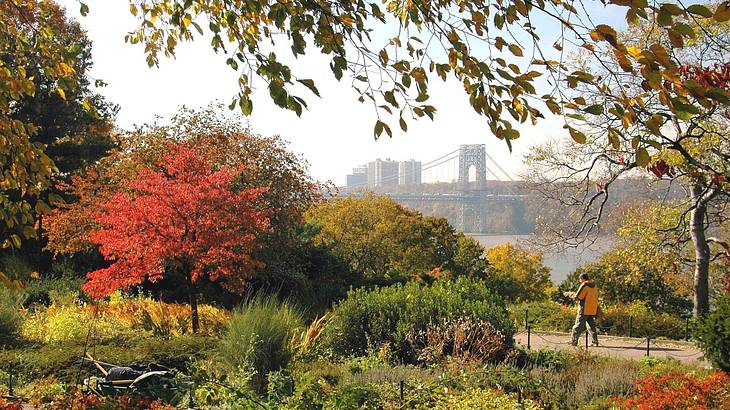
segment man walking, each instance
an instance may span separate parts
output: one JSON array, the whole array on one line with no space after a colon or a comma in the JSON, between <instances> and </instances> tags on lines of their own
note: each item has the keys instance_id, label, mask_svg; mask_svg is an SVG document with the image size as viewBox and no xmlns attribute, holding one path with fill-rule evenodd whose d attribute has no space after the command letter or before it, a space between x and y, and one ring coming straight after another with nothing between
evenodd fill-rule
<instances>
[{"instance_id":1,"label":"man walking","mask_svg":"<svg viewBox=\"0 0 730 410\"><path fill-rule=\"evenodd\" d=\"M598 312L598 291L594 283L590 281L589 274L583 273L579 275L580 285L578 289L575 293L565 291L564 295L575 300L579 301L579 308L576 317L575 323L572 329L572 337L571 344L577 347L578 340L584 328L591 334L592 340L592 345L598 346L598 337L595 323L595 319Z\"/></svg>"}]
</instances>

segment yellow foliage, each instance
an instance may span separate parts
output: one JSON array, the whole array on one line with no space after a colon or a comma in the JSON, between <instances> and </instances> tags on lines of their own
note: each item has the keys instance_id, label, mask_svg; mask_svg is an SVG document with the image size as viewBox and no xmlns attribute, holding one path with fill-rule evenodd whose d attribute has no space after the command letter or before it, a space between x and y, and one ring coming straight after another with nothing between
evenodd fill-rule
<instances>
[{"instance_id":1,"label":"yellow foliage","mask_svg":"<svg viewBox=\"0 0 730 410\"><path fill-rule=\"evenodd\" d=\"M47 308L39 309L27 314L22 327L22 336L29 340L48 343L84 339L91 328L93 338L100 340L106 340L120 336L127 332L143 332L157 336L173 337L191 333L190 316L190 307L186 305L165 303L145 297L126 298L117 293L107 302L100 302L98 306L82 303L76 299L69 302L62 302L63 297ZM218 333L225 327L229 315L227 311L207 305L199 305L200 333L209 335Z\"/></svg>"},{"instance_id":2,"label":"yellow foliage","mask_svg":"<svg viewBox=\"0 0 730 410\"><path fill-rule=\"evenodd\" d=\"M332 318L331 311L322 316L314 319L310 325L302 330L298 333L295 332L291 340L290 345L291 349L299 355L308 353L317 342L326 326Z\"/></svg>"},{"instance_id":3,"label":"yellow foliage","mask_svg":"<svg viewBox=\"0 0 730 410\"><path fill-rule=\"evenodd\" d=\"M510 244L504 244L488 249L487 258L496 275L513 280L518 288L515 297L515 301L529 301L546 299L553 286L549 274L550 270L543 263L543 258L540 253L527 251Z\"/></svg>"}]
</instances>

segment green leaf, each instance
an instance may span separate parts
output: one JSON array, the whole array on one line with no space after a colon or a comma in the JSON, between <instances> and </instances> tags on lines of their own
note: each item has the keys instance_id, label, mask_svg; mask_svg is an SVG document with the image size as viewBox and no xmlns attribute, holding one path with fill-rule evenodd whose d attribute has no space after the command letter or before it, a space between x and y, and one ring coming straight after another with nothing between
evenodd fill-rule
<instances>
[{"instance_id":1,"label":"green leaf","mask_svg":"<svg viewBox=\"0 0 730 410\"><path fill-rule=\"evenodd\" d=\"M600 115L604 113L604 109L603 105L599 104L594 104L582 110L590 114L596 115Z\"/></svg>"},{"instance_id":2,"label":"green leaf","mask_svg":"<svg viewBox=\"0 0 730 410\"><path fill-rule=\"evenodd\" d=\"M645 147L641 147L636 150L636 162L637 166L644 167L648 165L650 161L650 156L648 152Z\"/></svg>"},{"instance_id":3,"label":"green leaf","mask_svg":"<svg viewBox=\"0 0 730 410\"><path fill-rule=\"evenodd\" d=\"M82 16L86 16L89 12L89 6L82 2L80 4L80 13Z\"/></svg>"},{"instance_id":4,"label":"green leaf","mask_svg":"<svg viewBox=\"0 0 730 410\"><path fill-rule=\"evenodd\" d=\"M699 4L693 4L695 5L690 5L687 9L688 12L694 15L697 15L705 18L709 18L713 16L713 13L708 8L703 5Z\"/></svg>"},{"instance_id":5,"label":"green leaf","mask_svg":"<svg viewBox=\"0 0 730 410\"><path fill-rule=\"evenodd\" d=\"M721 104L730 105L730 93L722 88L712 88L706 92L706 96L715 100L721 103Z\"/></svg>"},{"instance_id":6,"label":"green leaf","mask_svg":"<svg viewBox=\"0 0 730 410\"><path fill-rule=\"evenodd\" d=\"M405 120L401 117L399 120L399 124L401 129L405 132L407 132L407 124Z\"/></svg>"},{"instance_id":7,"label":"green leaf","mask_svg":"<svg viewBox=\"0 0 730 410\"><path fill-rule=\"evenodd\" d=\"M379 138L383 131L385 125L382 121L378 120L377 119L374 129L374 136L376 139Z\"/></svg>"},{"instance_id":8,"label":"green leaf","mask_svg":"<svg viewBox=\"0 0 730 410\"><path fill-rule=\"evenodd\" d=\"M304 79L300 80L296 80L305 86L314 94L319 97L320 97L319 91L318 90L315 85L314 81L311 79Z\"/></svg>"},{"instance_id":9,"label":"green leaf","mask_svg":"<svg viewBox=\"0 0 730 410\"><path fill-rule=\"evenodd\" d=\"M253 103L251 99L246 95L242 95L240 99L239 104L241 108L243 114L247 116L251 115L253 107Z\"/></svg>"},{"instance_id":10,"label":"green leaf","mask_svg":"<svg viewBox=\"0 0 730 410\"><path fill-rule=\"evenodd\" d=\"M395 97L394 93L391 91L387 91L384 93L384 97L385 101L395 107L399 107L399 105L396 100Z\"/></svg>"},{"instance_id":11,"label":"green leaf","mask_svg":"<svg viewBox=\"0 0 730 410\"><path fill-rule=\"evenodd\" d=\"M646 127L655 135L660 136L662 135L660 129L664 122L664 118L660 115L654 113L645 123Z\"/></svg>"},{"instance_id":12,"label":"green leaf","mask_svg":"<svg viewBox=\"0 0 730 410\"><path fill-rule=\"evenodd\" d=\"M20 248L22 243L21 240L21 239L17 234L13 234L12 236L11 234L11 240L13 244L16 248Z\"/></svg>"},{"instance_id":13,"label":"green leaf","mask_svg":"<svg viewBox=\"0 0 730 410\"><path fill-rule=\"evenodd\" d=\"M657 20L658 24L663 27L667 27L671 26L673 22L673 18L671 13L665 7L661 7L658 13Z\"/></svg>"},{"instance_id":14,"label":"green leaf","mask_svg":"<svg viewBox=\"0 0 730 410\"><path fill-rule=\"evenodd\" d=\"M684 101L679 98L672 98L673 111L678 118L685 121L689 121L693 116L700 113L700 109L692 104Z\"/></svg>"},{"instance_id":15,"label":"green leaf","mask_svg":"<svg viewBox=\"0 0 730 410\"><path fill-rule=\"evenodd\" d=\"M40 200L35 204L35 209L36 213L41 214L50 214L52 211L50 207L44 201Z\"/></svg>"},{"instance_id":16,"label":"green leaf","mask_svg":"<svg viewBox=\"0 0 730 410\"><path fill-rule=\"evenodd\" d=\"M37 237L36 236L36 231L33 227L27 226L26 225L23 229L22 234L25 239L29 239Z\"/></svg>"},{"instance_id":17,"label":"green leaf","mask_svg":"<svg viewBox=\"0 0 730 410\"><path fill-rule=\"evenodd\" d=\"M695 38L696 34L693 28L689 25L685 23L680 22L676 23L672 26L672 30L673 30L689 38Z\"/></svg>"}]
</instances>

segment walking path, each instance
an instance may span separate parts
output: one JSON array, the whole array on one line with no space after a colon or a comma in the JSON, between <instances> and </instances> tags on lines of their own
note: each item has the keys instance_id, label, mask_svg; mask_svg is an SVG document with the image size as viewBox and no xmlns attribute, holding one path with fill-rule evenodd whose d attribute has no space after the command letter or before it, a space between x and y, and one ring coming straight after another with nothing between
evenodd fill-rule
<instances>
[{"instance_id":1,"label":"walking path","mask_svg":"<svg viewBox=\"0 0 730 410\"><path fill-rule=\"evenodd\" d=\"M598 354L613 357L637 360L646 357L647 351L647 339L607 336L600 335L599 340L599 346L589 346L588 351ZM660 358L673 357L684 363L705 367L710 365L703 359L703 354L692 342L660 340L651 339L649 349L649 356ZM585 334L580 338L579 347L570 346L570 334L565 333L536 331L532 330L530 338L530 348L536 350L544 348L567 350L585 349ZM525 330L521 330L515 336L515 341L526 348L528 343L528 335Z\"/></svg>"}]
</instances>

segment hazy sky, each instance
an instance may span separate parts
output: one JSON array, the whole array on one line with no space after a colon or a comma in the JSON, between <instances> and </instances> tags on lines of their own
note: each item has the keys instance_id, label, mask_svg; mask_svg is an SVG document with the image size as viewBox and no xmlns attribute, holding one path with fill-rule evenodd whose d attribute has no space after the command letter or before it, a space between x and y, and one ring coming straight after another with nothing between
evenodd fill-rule
<instances>
[{"instance_id":1,"label":"hazy sky","mask_svg":"<svg viewBox=\"0 0 730 410\"><path fill-rule=\"evenodd\" d=\"M565 136L561 120L553 119L540 122L537 127L520 127L524 137L514 142L514 150L510 154L505 143L490 134L484 117L478 116L469 105L460 85L455 81L443 83L439 80L431 80L429 93L438 111L435 120L423 119L409 123L409 132L402 133L394 127L394 138L383 137L376 142L373 137L374 113L371 106L357 102L358 95L349 86L349 81L338 82L333 78L323 57L315 55L297 59L297 69L317 82L322 98L308 97L309 109L299 118L292 112L281 110L270 101L267 90L255 91L254 112L248 119L254 131L261 134L279 134L289 141L291 149L307 158L313 177L322 180L330 179L341 185L352 167L376 158L431 160L457 148L459 144L484 143L490 154L514 176L520 172L522 156L530 147L549 136ZM118 117L118 125L129 130L134 125L153 121L156 116L169 117L182 105L200 107L217 100L227 104L237 91L238 74L224 63L225 57L214 53L205 39L183 44L178 49L176 59L161 58L160 68L148 68L141 47L124 43L124 35L136 27L138 21L129 13L127 0L86 0L91 10L88 16L80 17L77 0L59 0L67 9L68 15L78 19L93 42L94 76L110 84L100 91L121 108ZM440 173L440 179L446 176L446 170Z\"/></svg>"}]
</instances>

